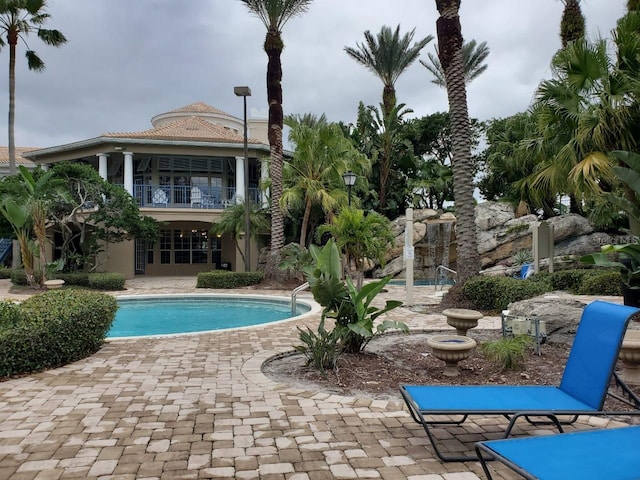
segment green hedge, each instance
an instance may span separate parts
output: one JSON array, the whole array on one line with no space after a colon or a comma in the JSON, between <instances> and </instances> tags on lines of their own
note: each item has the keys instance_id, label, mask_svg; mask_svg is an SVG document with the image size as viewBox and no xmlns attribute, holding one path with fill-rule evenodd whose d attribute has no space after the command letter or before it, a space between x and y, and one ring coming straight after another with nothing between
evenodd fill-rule
<instances>
[{"instance_id":1,"label":"green hedge","mask_svg":"<svg viewBox=\"0 0 640 480\"><path fill-rule=\"evenodd\" d=\"M542 294L549 290L547 283L542 281L535 281L523 280L509 277L493 276L476 276L466 281L463 286L463 294L480 310L501 311L507 308L509 303L534 297Z\"/></svg>"},{"instance_id":2,"label":"green hedge","mask_svg":"<svg viewBox=\"0 0 640 480\"><path fill-rule=\"evenodd\" d=\"M98 290L109 291L124 290L126 279L124 275L119 273L95 273L88 276L88 284L89 288Z\"/></svg>"},{"instance_id":3,"label":"green hedge","mask_svg":"<svg viewBox=\"0 0 640 480\"><path fill-rule=\"evenodd\" d=\"M583 295L602 295L621 296L623 284L622 278L619 272L615 271L608 271L600 272L592 269L591 274L584 276L582 281L577 290L577 293Z\"/></svg>"},{"instance_id":4,"label":"green hedge","mask_svg":"<svg viewBox=\"0 0 640 480\"><path fill-rule=\"evenodd\" d=\"M24 286L28 285L27 278L24 270L22 269L12 269L11 272L11 282L15 285Z\"/></svg>"},{"instance_id":5,"label":"green hedge","mask_svg":"<svg viewBox=\"0 0 640 480\"><path fill-rule=\"evenodd\" d=\"M5 266L0 266L0 279L9 279L11 278L12 270L11 268L3 267Z\"/></svg>"},{"instance_id":6,"label":"green hedge","mask_svg":"<svg viewBox=\"0 0 640 480\"><path fill-rule=\"evenodd\" d=\"M85 287L89 287L89 274L85 272L81 272L67 273L56 272L52 278L64 280L65 285L72 285Z\"/></svg>"},{"instance_id":7,"label":"green hedge","mask_svg":"<svg viewBox=\"0 0 640 480\"><path fill-rule=\"evenodd\" d=\"M258 284L262 282L264 276L262 272L239 272L219 271L206 272L200 272L197 277L197 288L228 289L236 288Z\"/></svg>"},{"instance_id":8,"label":"green hedge","mask_svg":"<svg viewBox=\"0 0 640 480\"><path fill-rule=\"evenodd\" d=\"M113 321L117 308L117 302L112 296L97 292L73 289L61 289L47 292L31 297L18 305L12 305L5 301L0 310L0 377L5 377L32 372L63 365L86 357L100 348Z\"/></svg>"}]
</instances>

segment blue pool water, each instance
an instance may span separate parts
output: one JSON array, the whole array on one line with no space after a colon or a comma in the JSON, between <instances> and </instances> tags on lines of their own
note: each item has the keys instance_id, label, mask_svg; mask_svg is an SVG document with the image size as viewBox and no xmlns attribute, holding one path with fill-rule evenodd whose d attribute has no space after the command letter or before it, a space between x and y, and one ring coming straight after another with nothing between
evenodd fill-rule
<instances>
[{"instance_id":1,"label":"blue pool water","mask_svg":"<svg viewBox=\"0 0 640 480\"><path fill-rule=\"evenodd\" d=\"M312 308L307 304L298 302L296 315L292 315L290 301L276 299L240 296L236 297L226 296L193 296L185 297L164 296L160 297L118 298L119 307L113 324L106 338L159 335L208 331L264 324L289 318L309 312Z\"/></svg>"},{"instance_id":2,"label":"blue pool water","mask_svg":"<svg viewBox=\"0 0 640 480\"><path fill-rule=\"evenodd\" d=\"M427 280L422 279L418 280L414 280L414 286L424 286L445 285L452 285L454 284L453 280L447 279L442 279L437 283L433 280ZM395 286L405 286L406 284L405 280L401 279L393 279L389 281L388 285Z\"/></svg>"}]
</instances>

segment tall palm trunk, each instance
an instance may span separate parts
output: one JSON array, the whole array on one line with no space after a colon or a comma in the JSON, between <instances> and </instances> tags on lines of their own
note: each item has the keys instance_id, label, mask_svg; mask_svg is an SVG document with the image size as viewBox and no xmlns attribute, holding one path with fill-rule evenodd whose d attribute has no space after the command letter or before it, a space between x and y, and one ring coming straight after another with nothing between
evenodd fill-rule
<instances>
[{"instance_id":1,"label":"tall palm trunk","mask_svg":"<svg viewBox=\"0 0 640 480\"><path fill-rule=\"evenodd\" d=\"M9 171L10 175L15 175L17 172L14 135L15 127L15 75L16 53L16 47L18 40L18 31L10 28L7 39L9 44L10 61L9 66L9 101L8 124L8 138L9 160Z\"/></svg>"},{"instance_id":2,"label":"tall palm trunk","mask_svg":"<svg viewBox=\"0 0 640 480\"><path fill-rule=\"evenodd\" d=\"M281 82L282 78L281 55L283 48L283 42L279 31L275 29L269 29L267 33L264 48L268 56L267 77L267 90L269 109L269 128L268 137L270 145L271 165L270 173L271 177L271 247L265 270L265 277L272 279L279 279L285 274L278 268L281 250L284 246L284 216L280 206L280 200L283 188L283 145L282 136L283 126L282 87Z\"/></svg>"},{"instance_id":3,"label":"tall palm trunk","mask_svg":"<svg viewBox=\"0 0 640 480\"><path fill-rule=\"evenodd\" d=\"M307 233L309 226L309 222L312 206L311 199L307 197L306 201L305 210L303 216L301 228L300 241L300 247L306 247L307 237Z\"/></svg>"},{"instance_id":4,"label":"tall palm trunk","mask_svg":"<svg viewBox=\"0 0 640 480\"><path fill-rule=\"evenodd\" d=\"M452 129L453 182L457 225L456 230L458 257L457 262L458 278L461 282L478 273L480 264L476 236L473 173L473 163L471 157L471 138L462 55L462 36L459 15L460 0L435 0L440 16L436 23L439 49L439 59L445 73Z\"/></svg>"}]
</instances>

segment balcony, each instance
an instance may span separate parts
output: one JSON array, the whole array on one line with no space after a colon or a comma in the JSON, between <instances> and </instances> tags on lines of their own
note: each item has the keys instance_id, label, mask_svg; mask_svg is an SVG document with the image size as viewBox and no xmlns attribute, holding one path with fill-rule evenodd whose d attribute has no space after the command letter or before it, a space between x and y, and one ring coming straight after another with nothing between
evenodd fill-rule
<instances>
[{"instance_id":1,"label":"balcony","mask_svg":"<svg viewBox=\"0 0 640 480\"><path fill-rule=\"evenodd\" d=\"M170 208L223 209L235 203L236 189L232 187L177 186L157 185L146 185L138 184L133 187L133 195L141 208ZM249 198L256 203L260 203L260 191L256 188L249 188Z\"/></svg>"}]
</instances>

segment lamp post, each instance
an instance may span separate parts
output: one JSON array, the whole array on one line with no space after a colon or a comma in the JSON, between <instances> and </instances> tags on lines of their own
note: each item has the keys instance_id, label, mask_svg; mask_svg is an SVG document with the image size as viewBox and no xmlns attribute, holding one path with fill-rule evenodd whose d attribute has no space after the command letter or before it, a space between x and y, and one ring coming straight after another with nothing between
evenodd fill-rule
<instances>
[{"instance_id":1,"label":"lamp post","mask_svg":"<svg viewBox=\"0 0 640 480\"><path fill-rule=\"evenodd\" d=\"M346 172L342 174L342 177L344 182L348 189L348 205L351 206L351 192L352 188L356 181L357 177L357 175L353 172L349 170L349 171Z\"/></svg>"},{"instance_id":2,"label":"lamp post","mask_svg":"<svg viewBox=\"0 0 640 480\"><path fill-rule=\"evenodd\" d=\"M244 129L244 184L245 189L244 193L245 209L245 271L249 272L251 268L250 255L250 214L249 191L249 169L248 146L247 111L247 97L252 95L249 86L235 86L234 91L235 96L243 97L244 116L243 114Z\"/></svg>"}]
</instances>

